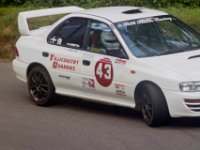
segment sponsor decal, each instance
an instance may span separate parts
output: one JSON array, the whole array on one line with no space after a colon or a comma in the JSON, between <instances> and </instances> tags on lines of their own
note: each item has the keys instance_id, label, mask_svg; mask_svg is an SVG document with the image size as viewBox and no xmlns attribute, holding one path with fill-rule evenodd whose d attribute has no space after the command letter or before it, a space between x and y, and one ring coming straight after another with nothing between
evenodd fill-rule
<instances>
[{"instance_id":1,"label":"sponsor decal","mask_svg":"<svg viewBox=\"0 0 200 150\"><path fill-rule=\"evenodd\" d=\"M155 17L157 18L147 18L141 19L134 21L124 22L123 25L126 26L130 26L140 24L144 24L156 22L166 21L170 21L174 20L170 17L162 18Z\"/></svg>"},{"instance_id":2,"label":"sponsor decal","mask_svg":"<svg viewBox=\"0 0 200 150\"><path fill-rule=\"evenodd\" d=\"M57 40L55 36L49 39L51 40L49 42L52 44L56 44L54 43L58 41Z\"/></svg>"},{"instance_id":3,"label":"sponsor decal","mask_svg":"<svg viewBox=\"0 0 200 150\"><path fill-rule=\"evenodd\" d=\"M79 44L71 43L66 43L67 46L76 47L76 48L80 48L80 45Z\"/></svg>"},{"instance_id":4,"label":"sponsor decal","mask_svg":"<svg viewBox=\"0 0 200 150\"><path fill-rule=\"evenodd\" d=\"M76 67L74 66L78 65L79 61L74 59L65 58L61 57L58 57L53 54L51 54L50 57L50 61L51 61L53 62L52 67L55 69L62 69L66 70L75 71Z\"/></svg>"},{"instance_id":5,"label":"sponsor decal","mask_svg":"<svg viewBox=\"0 0 200 150\"><path fill-rule=\"evenodd\" d=\"M71 59L60 57L58 57L53 54L51 54L50 57L50 61L54 61L64 63L74 64L76 65L80 62L77 60Z\"/></svg>"},{"instance_id":6,"label":"sponsor decal","mask_svg":"<svg viewBox=\"0 0 200 150\"><path fill-rule=\"evenodd\" d=\"M59 62L53 62L53 68L56 69L62 69L66 70L75 71L75 66L73 66L57 63Z\"/></svg>"},{"instance_id":7,"label":"sponsor decal","mask_svg":"<svg viewBox=\"0 0 200 150\"><path fill-rule=\"evenodd\" d=\"M125 85L119 84L115 84L115 86L116 94L120 96L126 96L125 87Z\"/></svg>"},{"instance_id":8,"label":"sponsor decal","mask_svg":"<svg viewBox=\"0 0 200 150\"><path fill-rule=\"evenodd\" d=\"M51 38L50 39L49 43L54 44L62 45L62 38L56 38L55 36Z\"/></svg>"},{"instance_id":9,"label":"sponsor decal","mask_svg":"<svg viewBox=\"0 0 200 150\"><path fill-rule=\"evenodd\" d=\"M83 88L91 89L95 89L95 83L93 79L87 78L82 78L82 84Z\"/></svg>"},{"instance_id":10,"label":"sponsor decal","mask_svg":"<svg viewBox=\"0 0 200 150\"><path fill-rule=\"evenodd\" d=\"M99 62L98 60L95 66L95 76L99 84L104 87L109 87L111 84L112 83L114 74L113 67L111 60L108 58L102 58L104 59L100 59Z\"/></svg>"},{"instance_id":11,"label":"sponsor decal","mask_svg":"<svg viewBox=\"0 0 200 150\"><path fill-rule=\"evenodd\" d=\"M70 80L72 78L70 76L60 75L59 74L59 78L63 78L67 80Z\"/></svg>"},{"instance_id":12,"label":"sponsor decal","mask_svg":"<svg viewBox=\"0 0 200 150\"><path fill-rule=\"evenodd\" d=\"M122 59L117 59L116 58L115 63L123 65L125 65L127 61Z\"/></svg>"}]
</instances>

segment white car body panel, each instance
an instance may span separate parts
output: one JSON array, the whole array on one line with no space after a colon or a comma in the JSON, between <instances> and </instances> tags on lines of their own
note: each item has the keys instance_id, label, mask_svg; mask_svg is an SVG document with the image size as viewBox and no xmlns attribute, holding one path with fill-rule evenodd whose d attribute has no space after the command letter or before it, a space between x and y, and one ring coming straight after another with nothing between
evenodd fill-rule
<instances>
[{"instance_id":1,"label":"white car body panel","mask_svg":"<svg viewBox=\"0 0 200 150\"><path fill-rule=\"evenodd\" d=\"M158 16L164 15L168 15L168 14L163 12L151 9L144 8L138 7L131 7L123 6L125 7L120 6L122 7L112 7L102 8L86 10L78 13L81 13L95 16L99 16L106 19L112 21L113 23L120 22L124 20L133 20L143 18ZM132 15L129 15L121 13L132 9L139 9L143 12L141 13L136 14Z\"/></svg>"},{"instance_id":2,"label":"white car body panel","mask_svg":"<svg viewBox=\"0 0 200 150\"><path fill-rule=\"evenodd\" d=\"M38 63L45 67L48 71L56 88L56 93L60 94L88 99L95 101L107 103L134 108L135 108L134 92L137 85L143 81L149 81L154 83L161 88L166 98L171 117L192 116L200 116L200 112L194 112L187 108L184 102L184 98L191 98L200 99L200 92L192 93L188 93L180 92L179 85L180 82L191 81L199 81L200 71L197 67L199 62L199 59L188 60L188 57L199 53L200 50L190 52L146 58L136 58L130 51L117 30L112 23L119 22L125 20L131 20L141 18L164 15L168 14L159 11L155 11L148 9L143 9L144 13L133 16L121 15L116 15L119 11L132 9L135 7L118 7L116 12L116 7L110 7L109 11L114 13L105 12L103 8L78 12L73 11L83 10L79 8L69 7L72 9L65 8L46 11L43 15L55 14L75 12L64 17L51 26L38 29L34 31L29 31L26 19L40 16L41 12L37 11L27 12L19 14L19 30L22 35L15 45L21 54L13 62L13 66L18 78L27 83L27 69L30 64ZM59 46L52 45L47 43L47 37L52 30L63 21L72 17L82 17L102 21L110 26L125 50L129 58L128 60L124 60L126 64L117 64L118 58L78 50ZM99 60L108 58L112 64L114 73L113 80L108 89L98 84L94 75L94 69L96 64ZM60 58L69 59L69 61L73 61L74 68L64 71L57 66L57 69L53 68L53 63L61 63L57 60ZM95 88L83 88L85 79L90 79L95 82ZM116 85L123 88L125 94L119 96L116 92ZM83 66L82 62L85 58L91 62L91 67ZM43 57L42 52L49 52L49 57Z\"/></svg>"}]
</instances>

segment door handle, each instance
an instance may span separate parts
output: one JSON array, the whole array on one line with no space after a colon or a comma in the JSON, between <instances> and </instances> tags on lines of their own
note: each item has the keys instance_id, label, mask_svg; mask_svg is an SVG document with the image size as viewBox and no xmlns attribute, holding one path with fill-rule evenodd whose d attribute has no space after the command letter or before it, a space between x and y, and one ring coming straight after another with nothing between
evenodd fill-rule
<instances>
[{"instance_id":1,"label":"door handle","mask_svg":"<svg viewBox=\"0 0 200 150\"><path fill-rule=\"evenodd\" d=\"M44 57L48 57L49 55L49 53L47 52L42 52L42 56Z\"/></svg>"},{"instance_id":2,"label":"door handle","mask_svg":"<svg viewBox=\"0 0 200 150\"><path fill-rule=\"evenodd\" d=\"M90 65L90 61L86 60L84 60L82 61L83 65L88 66Z\"/></svg>"}]
</instances>

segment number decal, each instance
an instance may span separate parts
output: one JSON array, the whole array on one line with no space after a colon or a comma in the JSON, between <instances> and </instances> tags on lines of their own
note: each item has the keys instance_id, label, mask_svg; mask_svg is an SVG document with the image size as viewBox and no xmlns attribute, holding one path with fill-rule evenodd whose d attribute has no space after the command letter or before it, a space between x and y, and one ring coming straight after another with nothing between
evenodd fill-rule
<instances>
[{"instance_id":1,"label":"number decal","mask_svg":"<svg viewBox=\"0 0 200 150\"><path fill-rule=\"evenodd\" d=\"M111 64L105 64L105 67L104 65L106 72L106 73L104 77L106 78L104 79L110 80L111 78L111 66L112 68Z\"/></svg>"},{"instance_id":2,"label":"number decal","mask_svg":"<svg viewBox=\"0 0 200 150\"><path fill-rule=\"evenodd\" d=\"M100 63L99 63L98 67L97 65L96 75L100 76L98 77L101 78L103 77L102 66L104 64Z\"/></svg>"},{"instance_id":3,"label":"number decal","mask_svg":"<svg viewBox=\"0 0 200 150\"><path fill-rule=\"evenodd\" d=\"M96 63L95 68L95 75L97 80L99 84L105 87L107 87L111 85L113 78L113 68L111 60L109 58L105 58L100 60Z\"/></svg>"}]
</instances>

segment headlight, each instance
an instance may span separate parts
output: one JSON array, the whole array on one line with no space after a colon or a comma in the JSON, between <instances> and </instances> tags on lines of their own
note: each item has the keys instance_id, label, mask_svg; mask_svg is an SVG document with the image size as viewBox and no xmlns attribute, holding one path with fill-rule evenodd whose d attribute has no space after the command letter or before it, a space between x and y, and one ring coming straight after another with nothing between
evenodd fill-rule
<instances>
[{"instance_id":1,"label":"headlight","mask_svg":"<svg viewBox=\"0 0 200 150\"><path fill-rule=\"evenodd\" d=\"M196 92L200 91L200 81L196 82L184 82L179 84L179 87L182 92Z\"/></svg>"}]
</instances>

